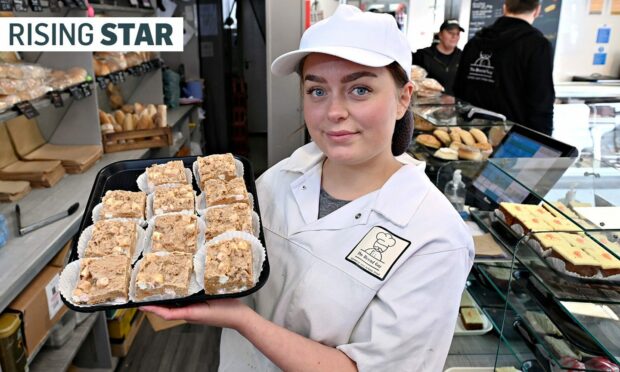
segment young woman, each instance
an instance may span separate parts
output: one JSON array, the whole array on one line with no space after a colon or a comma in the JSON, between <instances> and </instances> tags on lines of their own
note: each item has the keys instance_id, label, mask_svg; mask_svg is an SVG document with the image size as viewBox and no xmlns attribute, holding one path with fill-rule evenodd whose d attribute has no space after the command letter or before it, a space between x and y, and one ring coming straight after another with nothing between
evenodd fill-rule
<instances>
[{"instance_id":1,"label":"young woman","mask_svg":"<svg viewBox=\"0 0 620 372\"><path fill-rule=\"evenodd\" d=\"M304 33L299 50L285 54L273 62L272 71L279 76L298 72L301 78L305 121L313 142L302 147L263 174L257 182L264 232L270 261L271 273L268 282L245 303L235 299L215 300L182 308L144 307L166 319L181 319L223 327L219 370L232 371L261 370L324 371L438 371L442 370L454 330L461 294L474 257L472 238L457 213L424 174L424 165L403 154L411 137L411 117L408 109L412 93L410 51L407 41L390 16L363 12L354 7L342 4L332 17L313 26Z\"/></svg>"}]
</instances>

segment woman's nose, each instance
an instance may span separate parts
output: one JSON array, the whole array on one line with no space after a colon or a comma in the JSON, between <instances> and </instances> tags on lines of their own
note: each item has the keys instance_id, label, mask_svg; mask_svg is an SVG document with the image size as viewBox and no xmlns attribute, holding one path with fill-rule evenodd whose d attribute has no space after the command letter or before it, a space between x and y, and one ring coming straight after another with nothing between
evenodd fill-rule
<instances>
[{"instance_id":1,"label":"woman's nose","mask_svg":"<svg viewBox=\"0 0 620 372\"><path fill-rule=\"evenodd\" d=\"M333 122L340 122L348 117L348 110L346 104L342 98L336 97L331 100L329 104L328 111L327 115L329 120Z\"/></svg>"}]
</instances>

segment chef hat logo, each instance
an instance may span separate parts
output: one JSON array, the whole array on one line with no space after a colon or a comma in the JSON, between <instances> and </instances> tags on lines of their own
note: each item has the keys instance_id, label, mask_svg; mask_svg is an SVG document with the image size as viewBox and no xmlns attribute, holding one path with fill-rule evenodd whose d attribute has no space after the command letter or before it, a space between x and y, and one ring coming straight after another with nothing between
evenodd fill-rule
<instances>
[{"instance_id":1,"label":"chef hat logo","mask_svg":"<svg viewBox=\"0 0 620 372\"><path fill-rule=\"evenodd\" d=\"M373 248L383 252L396 244L396 240L390 234L382 232L379 232L376 236L376 240L373 246Z\"/></svg>"}]
</instances>

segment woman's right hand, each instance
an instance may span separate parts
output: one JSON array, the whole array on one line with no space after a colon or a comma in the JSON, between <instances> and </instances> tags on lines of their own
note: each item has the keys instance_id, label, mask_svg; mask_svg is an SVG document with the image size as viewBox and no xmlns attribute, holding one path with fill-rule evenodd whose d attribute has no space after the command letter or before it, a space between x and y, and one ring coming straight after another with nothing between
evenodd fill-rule
<instances>
[{"instance_id":1,"label":"woman's right hand","mask_svg":"<svg viewBox=\"0 0 620 372\"><path fill-rule=\"evenodd\" d=\"M193 323L199 323L218 327L238 329L248 317L249 313L254 311L238 299L219 299L180 307L143 306L140 310L152 313L166 320L184 320Z\"/></svg>"}]
</instances>

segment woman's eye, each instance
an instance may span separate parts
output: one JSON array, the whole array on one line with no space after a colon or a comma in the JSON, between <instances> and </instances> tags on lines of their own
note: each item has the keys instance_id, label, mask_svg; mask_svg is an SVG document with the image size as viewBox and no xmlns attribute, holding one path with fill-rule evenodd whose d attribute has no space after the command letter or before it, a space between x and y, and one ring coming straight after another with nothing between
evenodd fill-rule
<instances>
[{"instance_id":1,"label":"woman's eye","mask_svg":"<svg viewBox=\"0 0 620 372\"><path fill-rule=\"evenodd\" d=\"M361 96L366 95L369 91L369 89L365 87L356 87L353 89L353 93L356 95Z\"/></svg>"},{"instance_id":2,"label":"woman's eye","mask_svg":"<svg viewBox=\"0 0 620 372\"><path fill-rule=\"evenodd\" d=\"M307 94L309 94L316 97L321 97L325 95L326 94L324 90L320 88L311 88L307 90Z\"/></svg>"}]
</instances>

